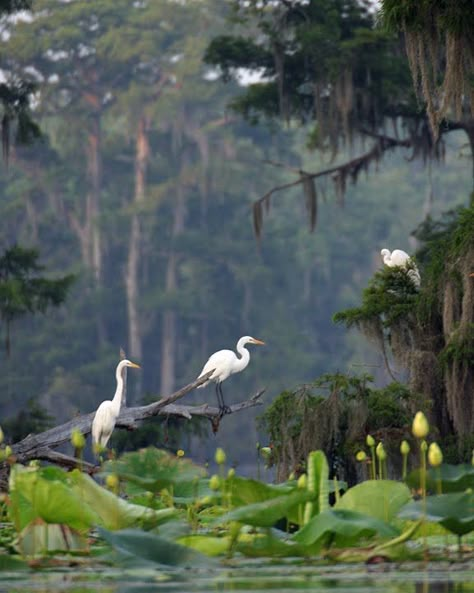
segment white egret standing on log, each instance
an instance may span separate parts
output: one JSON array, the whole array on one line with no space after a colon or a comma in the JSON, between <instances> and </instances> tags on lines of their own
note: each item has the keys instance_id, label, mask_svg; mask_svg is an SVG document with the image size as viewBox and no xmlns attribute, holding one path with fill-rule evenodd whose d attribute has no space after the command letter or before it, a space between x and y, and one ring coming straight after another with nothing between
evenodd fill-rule
<instances>
[{"instance_id":1,"label":"white egret standing on log","mask_svg":"<svg viewBox=\"0 0 474 593\"><path fill-rule=\"evenodd\" d=\"M139 364L134 363L127 359L120 362L117 366L115 375L117 384L115 393L112 400L106 400L101 403L96 412L92 425L92 440L94 448L100 447L105 448L112 434L116 420L120 412L123 391L124 389L124 380L122 376L122 370L126 367L137 368L141 368Z\"/></svg>"},{"instance_id":2,"label":"white egret standing on log","mask_svg":"<svg viewBox=\"0 0 474 593\"><path fill-rule=\"evenodd\" d=\"M250 336L244 336L239 339L236 346L237 352L241 355L241 359L231 350L223 349L212 354L204 366L199 376L200 377L212 370L214 371L210 378L198 388L201 388L207 385L212 381L216 383L216 392L219 409L222 415L229 412L230 408L225 405L222 389L222 382L227 379L230 375L244 370L248 366L250 358L250 354L245 345L248 343L258 345L263 345L266 343Z\"/></svg>"},{"instance_id":3,"label":"white egret standing on log","mask_svg":"<svg viewBox=\"0 0 474 593\"><path fill-rule=\"evenodd\" d=\"M381 254L384 264L390 267L400 267L408 270L407 275L412 281L416 288L419 288L421 280L420 274L418 268L409 254L402 250L397 249L391 252L387 249L382 249Z\"/></svg>"}]
</instances>

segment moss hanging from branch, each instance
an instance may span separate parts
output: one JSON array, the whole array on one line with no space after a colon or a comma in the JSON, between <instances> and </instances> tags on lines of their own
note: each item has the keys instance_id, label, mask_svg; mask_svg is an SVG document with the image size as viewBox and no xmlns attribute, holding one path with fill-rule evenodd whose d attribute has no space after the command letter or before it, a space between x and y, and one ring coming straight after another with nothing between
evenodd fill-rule
<instances>
[{"instance_id":1,"label":"moss hanging from branch","mask_svg":"<svg viewBox=\"0 0 474 593\"><path fill-rule=\"evenodd\" d=\"M329 460L332 472L340 479L352 481L356 476L355 452L365 444L365 437L369 432L382 439L387 447L394 442L398 448L400 438L408 432L414 410L425 407L421 398L402 384L395 382L382 389L372 388L373 378L369 375L354 376L336 373L322 375L312 383L303 385L294 390L283 391L271 404L260 419L261 426L269 435L272 448L272 462L276 467L277 482L285 480L291 472L301 473L305 470L304 463L310 451L318 449L324 450Z\"/></svg>"},{"instance_id":2,"label":"moss hanging from branch","mask_svg":"<svg viewBox=\"0 0 474 593\"><path fill-rule=\"evenodd\" d=\"M384 356L388 350L399 365L408 371L410 387L432 401L432 418L444 436L454 433L459 437L460 449L464 440L474 433L474 278L470 275L474 268L474 207L448 212L440 223L428 220L416 231L415 236L424 243L417 255L421 268L421 288L418 294L406 271L395 268L383 268L376 273L363 293L361 306L337 313L334 317L334 322L357 328L370 338L375 338Z\"/></svg>"},{"instance_id":3,"label":"moss hanging from branch","mask_svg":"<svg viewBox=\"0 0 474 593\"><path fill-rule=\"evenodd\" d=\"M471 1L430 0L422 2L410 2L404 3L397 0L382 0L382 11L384 22L390 29L403 32L405 39L405 44L414 86L419 99L425 103L432 133L435 141L438 137L440 124L450 110L458 121L466 114L474 117L474 90L472 84L472 77L474 70L474 12Z\"/></svg>"}]
</instances>

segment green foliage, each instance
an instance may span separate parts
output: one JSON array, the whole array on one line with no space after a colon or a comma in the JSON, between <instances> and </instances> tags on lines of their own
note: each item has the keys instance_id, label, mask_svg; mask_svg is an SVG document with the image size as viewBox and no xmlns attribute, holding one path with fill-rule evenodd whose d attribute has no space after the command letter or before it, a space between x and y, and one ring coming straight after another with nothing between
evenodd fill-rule
<instances>
[{"instance_id":1,"label":"green foliage","mask_svg":"<svg viewBox=\"0 0 474 593\"><path fill-rule=\"evenodd\" d=\"M411 495L410 491L406 485L392 480L367 480L349 489L334 506L335 509L339 509L356 510L366 515L388 523L392 521L400 509L404 505L411 499Z\"/></svg>"},{"instance_id":2,"label":"green foliage","mask_svg":"<svg viewBox=\"0 0 474 593\"><path fill-rule=\"evenodd\" d=\"M397 2L397 0L382 0L382 15L386 26L395 31L404 30L424 31L427 27L427 23L434 23L439 33L448 31L459 35L471 33L474 27L474 17L472 13L472 7L468 0L463 0L456 2L452 2L445 0L427 0L418 3L404 2Z\"/></svg>"},{"instance_id":3,"label":"green foliage","mask_svg":"<svg viewBox=\"0 0 474 593\"><path fill-rule=\"evenodd\" d=\"M312 451L308 457L306 471L307 469L307 490L312 493L314 500L306 503L304 513L304 524L308 523L311 518L315 515L325 511L329 506L329 490L328 486L329 470L328 463L326 457L322 451Z\"/></svg>"},{"instance_id":4,"label":"green foliage","mask_svg":"<svg viewBox=\"0 0 474 593\"><path fill-rule=\"evenodd\" d=\"M314 498L314 493L304 490L293 490L293 492L267 500L263 502L255 503L242 506L225 514L216 521L220 524L221 522L234 521L257 527L270 527L274 525L281 519L288 519L294 512L298 508L307 501Z\"/></svg>"},{"instance_id":5,"label":"green foliage","mask_svg":"<svg viewBox=\"0 0 474 593\"><path fill-rule=\"evenodd\" d=\"M45 268L38 263L39 254L38 250L26 248L16 245L7 249L0 257L0 318L4 321L6 328L6 352L10 352L10 325L12 321L29 313L43 313L50 307L57 307L63 303L74 280L74 275L67 275L55 280L49 280L38 275Z\"/></svg>"},{"instance_id":6,"label":"green foliage","mask_svg":"<svg viewBox=\"0 0 474 593\"><path fill-rule=\"evenodd\" d=\"M378 434L388 448L409 427L413 413L422 404L422 398L401 383L393 382L383 388L372 388L373 378L369 375L354 376L337 373L323 375L312 383L303 386L292 392L283 392L271 404L260 419L261 425L269 435L272 446L272 461L277 467L279 480L286 479L291 471L303 472L303 460L307 458L310 451L319 447L328 453L331 469L338 472L338 476L353 481L355 452L368 433Z\"/></svg>"},{"instance_id":7,"label":"green foliage","mask_svg":"<svg viewBox=\"0 0 474 593\"><path fill-rule=\"evenodd\" d=\"M309 547L314 554L322 548L351 546L362 540L367 540L374 536L391 537L397 534L397 530L381 520L350 510L327 510L315 517L293 536L294 541Z\"/></svg>"},{"instance_id":8,"label":"green foliage","mask_svg":"<svg viewBox=\"0 0 474 593\"><path fill-rule=\"evenodd\" d=\"M150 447L134 452L125 454L119 459L106 462L103 469L105 475L113 474L140 489L157 493L165 488L174 489L175 495L180 496L180 488L187 490L206 474L203 469L195 464L191 460L184 458L179 458L165 451Z\"/></svg>"},{"instance_id":9,"label":"green foliage","mask_svg":"<svg viewBox=\"0 0 474 593\"><path fill-rule=\"evenodd\" d=\"M9 442L14 443L18 442L24 438L29 434L34 434L44 431L53 426L54 418L48 413L46 409L42 406L34 399L29 399L25 408L20 409L17 414L2 421L2 428Z\"/></svg>"},{"instance_id":10,"label":"green foliage","mask_svg":"<svg viewBox=\"0 0 474 593\"><path fill-rule=\"evenodd\" d=\"M48 524L64 524L75 530L83 532L96 525L100 525L110 529L120 529L137 524L153 526L167 520L175 514L173 509L154 510L128 502L102 487L91 478L77 470L69 473L54 467L25 467L18 465L11 467L10 480L10 503L8 509L9 517L19 535L28 526L36 523L38 519Z\"/></svg>"},{"instance_id":11,"label":"green foliage","mask_svg":"<svg viewBox=\"0 0 474 593\"><path fill-rule=\"evenodd\" d=\"M469 489L474 490L474 466L471 464L460 464L456 465L444 463L439 468L427 470L426 485L428 491L432 492L436 492L439 484L441 485L441 489L443 493L458 492L463 492ZM412 488L416 488L420 481L419 470L414 470L407 476L406 483Z\"/></svg>"},{"instance_id":12,"label":"green foliage","mask_svg":"<svg viewBox=\"0 0 474 593\"><path fill-rule=\"evenodd\" d=\"M417 520L424 517L429 521L438 523L451 532L459 536L465 535L474 529L474 493L471 491L460 493L452 493L426 497L426 507L422 501L415 501L408 504L403 508L399 514L400 518Z\"/></svg>"},{"instance_id":13,"label":"green foliage","mask_svg":"<svg viewBox=\"0 0 474 593\"><path fill-rule=\"evenodd\" d=\"M414 558L414 553L404 544L419 537L418 528L423 520L433 522L458 535L465 535L474 529L472 491L459 492L428 497L425 512L421 501L413 502L410 491L405 484L389 480L368 480L350 489L330 508L327 504L328 481L326 457L322 451L313 451L307 461L310 478L320 487L299 487L295 481L277 486L233 475L221 479L214 495L199 489L187 498L173 495L189 485L189 465L180 472L172 471L167 452L147 451L146 458L157 463L141 464L141 484L156 484L156 476L168 475L168 487L155 494L149 491L143 499L144 506L137 506L106 490L78 470L67 473L57 468L13 465L11 471L8 512L18 536L13 544L22 556L37 558L80 553L86 563L86 557L124 568L218 566L217 559L237 554L251 558L314 558L323 555L327 559L348 562L379 558ZM135 471L138 467L126 453L123 467L135 468L122 474L116 481L127 493L130 484L137 488ZM452 467L443 472L444 482L463 487L469 469ZM94 551L87 546L87 533L96 526L100 544ZM309 503L313 504L313 515L303 522L303 509ZM158 511L151 509L155 502L163 509ZM116 463L119 468L123 461L120 457ZM183 458L176 458L175 462L181 464Z\"/></svg>"},{"instance_id":14,"label":"green foliage","mask_svg":"<svg viewBox=\"0 0 474 593\"><path fill-rule=\"evenodd\" d=\"M428 218L414 234L423 243L417 254L421 267L421 287L419 293L411 282L406 270L386 267L376 272L363 292L361 306L335 313L333 320L348 327L356 327L376 342L384 357L387 366L391 357L402 367L408 370L410 383L420 389L420 394L432 408L433 415L439 421L445 416L444 401L448 401L448 411L455 433L465 440L472 432L472 416L459 413L470 396L470 381L474 351L474 323L472 317L473 300L470 275L474 250L474 206L447 212L440 221L434 222ZM440 428L443 437L448 437L453 429L446 421Z\"/></svg>"},{"instance_id":15,"label":"green foliage","mask_svg":"<svg viewBox=\"0 0 474 593\"><path fill-rule=\"evenodd\" d=\"M122 555L122 559L129 567L132 561L140 566L146 563L159 566L204 566L214 564L210 558L195 551L190 548L173 542L160 536L134 529L128 529L113 533L101 528L99 532L103 539Z\"/></svg>"},{"instance_id":16,"label":"green foliage","mask_svg":"<svg viewBox=\"0 0 474 593\"><path fill-rule=\"evenodd\" d=\"M375 273L369 282L368 287L363 290L361 306L337 313L333 317L334 323L343 323L349 328L355 326L360 328L369 325L375 325L382 330L388 329L401 320L414 313L419 294L408 274L408 270L397 268L385 267Z\"/></svg>"}]
</instances>

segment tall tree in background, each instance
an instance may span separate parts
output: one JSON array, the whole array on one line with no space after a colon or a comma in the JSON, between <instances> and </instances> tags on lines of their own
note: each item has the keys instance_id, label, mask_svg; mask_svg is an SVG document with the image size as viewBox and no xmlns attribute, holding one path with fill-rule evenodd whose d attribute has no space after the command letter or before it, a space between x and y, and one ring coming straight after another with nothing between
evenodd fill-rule
<instances>
[{"instance_id":1,"label":"tall tree in background","mask_svg":"<svg viewBox=\"0 0 474 593\"><path fill-rule=\"evenodd\" d=\"M50 307L57 307L63 303L74 279L71 274L54 280L47 279L39 274L45 269L38 262L39 254L37 250L25 248L18 246L14 246L5 250L4 254L0 258L0 317L5 326L5 349L8 357L10 353L11 342L10 338L12 322L28 314L43 313Z\"/></svg>"},{"instance_id":2,"label":"tall tree in background","mask_svg":"<svg viewBox=\"0 0 474 593\"><path fill-rule=\"evenodd\" d=\"M433 136L436 140L443 131L454 129L463 129L469 140L472 155L474 155L474 14L472 3L467 0L458 0L454 2L446 0L431 0L419 3L401 3L394 0L382 0L382 16L385 23L390 29L403 34L415 91L420 102L425 105Z\"/></svg>"},{"instance_id":3,"label":"tall tree in background","mask_svg":"<svg viewBox=\"0 0 474 593\"><path fill-rule=\"evenodd\" d=\"M331 180L337 200L342 203L348 181L354 182L387 152L397 148L410 149L412 157L422 156L424 160L442 158L444 151L443 137L449 132L461 128L469 131L471 124L458 121L439 127L439 133L432 135L428 121L435 121L419 108L412 87L402 45L393 35L375 27L375 16L370 2L351 0L332 0L301 2L234 1L235 34L216 37L206 51L206 61L218 67L223 79L238 76L240 67L261 74L261 80L248 86L248 90L231 101L233 109L255 122L263 118L281 118L292 122L314 120L313 130L308 139L309 146L329 151L334 159L339 155L339 160L319 171L306 171L288 164L272 163L293 172L297 179L271 189L254 204L255 233L260 234L264 214L274 193L301 184L312 229L316 222L318 199L325 179ZM341 162L340 148L350 145L358 152L357 156ZM456 79L458 87L467 78L463 76ZM397 14L398 3L386 3L394 6L392 12Z\"/></svg>"}]
</instances>

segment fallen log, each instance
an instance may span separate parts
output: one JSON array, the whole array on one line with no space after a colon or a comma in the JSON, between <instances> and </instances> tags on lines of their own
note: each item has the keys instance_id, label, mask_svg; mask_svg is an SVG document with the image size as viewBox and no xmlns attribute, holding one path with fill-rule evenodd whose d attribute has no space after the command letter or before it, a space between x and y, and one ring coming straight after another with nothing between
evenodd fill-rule
<instances>
[{"instance_id":1,"label":"fallen log","mask_svg":"<svg viewBox=\"0 0 474 593\"><path fill-rule=\"evenodd\" d=\"M96 411L88 414L78 416L63 424L37 434L31 434L15 444L11 445L13 458L20 463L25 463L36 459L50 462L68 468L72 468L80 465L83 470L93 473L96 466L86 461L80 461L74 457L55 451L56 447L70 441L72 431L76 429L86 436L91 432L92 422ZM193 406L179 405L173 403L207 381L214 371L210 371L174 393L148 405L132 407L122 407L120 414L115 425L115 429L136 430L145 420L158 416L179 416L190 420L193 416L209 418L213 431L216 432L223 417L219 408L205 404ZM265 390L261 390L247 400L231 405L228 413L235 413L254 406L261 405L260 399ZM0 469L0 484L2 484L4 471L8 469L5 462Z\"/></svg>"}]
</instances>

